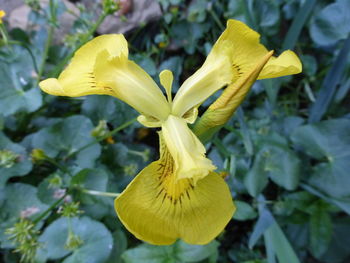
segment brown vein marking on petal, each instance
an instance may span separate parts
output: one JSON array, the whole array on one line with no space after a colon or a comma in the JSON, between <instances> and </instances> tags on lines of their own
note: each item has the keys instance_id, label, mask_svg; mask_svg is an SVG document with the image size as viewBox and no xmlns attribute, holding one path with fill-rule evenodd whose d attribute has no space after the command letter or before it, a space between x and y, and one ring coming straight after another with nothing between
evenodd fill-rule
<instances>
[{"instance_id":1,"label":"brown vein marking on petal","mask_svg":"<svg viewBox=\"0 0 350 263\"><path fill-rule=\"evenodd\" d=\"M236 81L237 79L241 77L244 72L243 71L240 66L234 63L232 64L233 72L232 82Z\"/></svg>"},{"instance_id":2,"label":"brown vein marking on petal","mask_svg":"<svg viewBox=\"0 0 350 263\"><path fill-rule=\"evenodd\" d=\"M95 75L93 72L88 72L88 78L91 80L87 82L89 87L93 89L102 89L108 94L113 95L114 93L113 89L110 87L100 83L97 83Z\"/></svg>"},{"instance_id":3,"label":"brown vein marking on petal","mask_svg":"<svg viewBox=\"0 0 350 263\"><path fill-rule=\"evenodd\" d=\"M157 178L159 182L156 189L157 193L156 198L161 198L163 203L167 200L171 202L173 205L182 204L182 200L185 198L191 199L191 194L194 189L194 184L192 179L182 179L176 180L174 173L174 162L172 157L170 153L169 153L166 148L162 155L161 159L162 161L158 163L157 174Z\"/></svg>"}]
</instances>

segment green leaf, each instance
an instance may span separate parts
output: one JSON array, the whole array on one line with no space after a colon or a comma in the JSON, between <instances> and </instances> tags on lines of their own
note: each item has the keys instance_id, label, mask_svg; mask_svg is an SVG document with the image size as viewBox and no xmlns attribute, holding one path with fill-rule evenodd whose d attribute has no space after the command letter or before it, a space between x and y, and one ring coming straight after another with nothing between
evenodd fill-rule
<instances>
[{"instance_id":1,"label":"green leaf","mask_svg":"<svg viewBox=\"0 0 350 263\"><path fill-rule=\"evenodd\" d=\"M62 262L65 263L82 263L105 262L108 258L111 252L113 245L113 239L111 234L107 228L101 223L93 220L87 217L80 218L71 218L71 228L74 234L78 236L83 241L82 245L72 251L65 249L64 245L65 245L68 235L68 218L60 218L51 223L44 231L38 241L42 243L37 256L40 260L46 259L55 260L66 257Z\"/></svg>"},{"instance_id":2,"label":"green leaf","mask_svg":"<svg viewBox=\"0 0 350 263\"><path fill-rule=\"evenodd\" d=\"M263 158L264 158L261 152L259 152L256 156L254 160L254 164L253 166L245 176L244 179L244 184L246 187L248 192L251 196L256 197L263 191L266 186L268 182L268 178L267 174L264 170L264 163Z\"/></svg>"},{"instance_id":3,"label":"green leaf","mask_svg":"<svg viewBox=\"0 0 350 263\"><path fill-rule=\"evenodd\" d=\"M338 0L334 3L332 3L327 6L318 13L311 22L310 27L310 33L312 38L317 44L325 46L334 45L338 41L347 37L350 32L350 26L349 28L350 21L350 17L348 12L350 9L350 2L347 0Z\"/></svg>"},{"instance_id":4,"label":"green leaf","mask_svg":"<svg viewBox=\"0 0 350 263\"><path fill-rule=\"evenodd\" d=\"M136 55L132 56L132 60L133 60L143 69L150 75L154 77L157 73L157 69L155 63L149 56L140 54L134 54Z\"/></svg>"},{"instance_id":5,"label":"green leaf","mask_svg":"<svg viewBox=\"0 0 350 263\"><path fill-rule=\"evenodd\" d=\"M17 112L22 111L32 112L38 109L42 104L42 96L40 90L36 87L31 87L34 80L31 74L34 72L32 61L26 50L20 46L12 46L12 51L5 52L1 54L0 67L0 111L4 116L8 116Z\"/></svg>"},{"instance_id":6,"label":"green leaf","mask_svg":"<svg viewBox=\"0 0 350 263\"><path fill-rule=\"evenodd\" d=\"M59 178L63 175L53 174L44 179L38 186L38 191L37 195L38 197L43 203L51 205L59 199L60 199L62 195L63 195L65 190L61 189L57 186L50 185L50 180L55 177Z\"/></svg>"},{"instance_id":7,"label":"green leaf","mask_svg":"<svg viewBox=\"0 0 350 263\"><path fill-rule=\"evenodd\" d=\"M252 168L245 177L244 182L250 194L255 197L262 192L267 184L269 177L277 184L289 190L294 190L298 186L300 170L300 162L296 155L285 146L270 143L267 141L259 148L261 148L255 158L253 167Z\"/></svg>"},{"instance_id":8,"label":"green leaf","mask_svg":"<svg viewBox=\"0 0 350 263\"><path fill-rule=\"evenodd\" d=\"M0 165L0 189L4 187L8 179L12 177L19 176L23 176L29 173L30 172L32 168L32 164L26 151L25 148L18 144L16 144L10 141L4 134L0 132L0 151L3 150L7 150L16 155L16 160L12 163L14 164L7 167L1 167Z\"/></svg>"},{"instance_id":9,"label":"green leaf","mask_svg":"<svg viewBox=\"0 0 350 263\"><path fill-rule=\"evenodd\" d=\"M108 260L104 263L122 263L122 255L127 248L127 238L123 231L119 230L118 230L112 234L114 240L114 244L113 249Z\"/></svg>"},{"instance_id":10,"label":"green leaf","mask_svg":"<svg viewBox=\"0 0 350 263\"><path fill-rule=\"evenodd\" d=\"M251 9L250 12L254 15L255 21L256 24L264 30L265 34L272 35L276 33L277 31L278 26L280 18L280 14L278 2L274 1L265 0L261 0L259 1L250 1L251 5Z\"/></svg>"},{"instance_id":11,"label":"green leaf","mask_svg":"<svg viewBox=\"0 0 350 263\"><path fill-rule=\"evenodd\" d=\"M300 168L300 161L293 151L291 151L287 148L277 146L273 145L268 146L264 147L264 153L268 155L268 158L265 159L265 166L264 170L267 172L269 177L277 184L283 187L288 190L293 190L297 188L299 182Z\"/></svg>"},{"instance_id":12,"label":"green leaf","mask_svg":"<svg viewBox=\"0 0 350 263\"><path fill-rule=\"evenodd\" d=\"M185 243L181 241L179 241L174 244L170 246L154 246L147 244L143 244L135 248L127 250L122 256L125 262L126 263L137 263L141 262L154 263L177 263L198 262L203 260L209 257L217 251L218 242L214 241L206 245L190 245Z\"/></svg>"},{"instance_id":13,"label":"green leaf","mask_svg":"<svg viewBox=\"0 0 350 263\"><path fill-rule=\"evenodd\" d=\"M300 7L297 13L294 18L291 26L285 38L282 46L282 50L293 49L294 49L296 43L298 39L302 29L311 13L316 2L316 0L307 0L309 1L304 1L304 2Z\"/></svg>"},{"instance_id":14,"label":"green leaf","mask_svg":"<svg viewBox=\"0 0 350 263\"><path fill-rule=\"evenodd\" d=\"M233 217L234 219L242 221L249 220L256 218L257 214L257 212L253 209L254 208L247 203L242 201L235 201L236 209L236 211Z\"/></svg>"},{"instance_id":15,"label":"green leaf","mask_svg":"<svg viewBox=\"0 0 350 263\"><path fill-rule=\"evenodd\" d=\"M330 245L327 251L322 257L322 261L328 263L342 263L346 262L350 255L349 245L350 227L350 223L349 218L345 218L342 220L338 220L334 222L334 231Z\"/></svg>"},{"instance_id":16,"label":"green leaf","mask_svg":"<svg viewBox=\"0 0 350 263\"><path fill-rule=\"evenodd\" d=\"M68 155L71 153L88 144L96 140L90 135L93 128L91 121L87 118L79 115L75 115L58 122L47 128L42 129L33 136L32 144L33 148L38 148L44 150L45 153L52 158L56 158L60 154ZM79 152L76 157L76 163L82 168L94 167L94 161L99 157L101 150L101 146L97 143Z\"/></svg>"},{"instance_id":17,"label":"green leaf","mask_svg":"<svg viewBox=\"0 0 350 263\"><path fill-rule=\"evenodd\" d=\"M266 242L270 243L272 246L273 250L276 255L279 262L288 263L300 263L300 262L293 248L281 229L277 223L278 222L274 222L270 227L264 234Z\"/></svg>"},{"instance_id":18,"label":"green leaf","mask_svg":"<svg viewBox=\"0 0 350 263\"><path fill-rule=\"evenodd\" d=\"M321 259L321 257L327 250L331 240L332 236L332 223L331 218L326 208L320 204L317 208L312 214L310 220L310 243L311 253L317 258Z\"/></svg>"},{"instance_id":19,"label":"green leaf","mask_svg":"<svg viewBox=\"0 0 350 263\"><path fill-rule=\"evenodd\" d=\"M349 169L350 157L350 120L346 119L334 119L315 124L305 125L298 128L293 133L291 138L295 146L311 157L319 161L313 168L313 172L308 180L309 184L319 189L331 197L340 198L344 198L350 195L350 191L348 185L350 185Z\"/></svg>"},{"instance_id":20,"label":"green leaf","mask_svg":"<svg viewBox=\"0 0 350 263\"><path fill-rule=\"evenodd\" d=\"M7 240L7 236L5 236L4 231L6 228L10 227L19 219L21 215L33 219L46 210L48 206L42 203L37 197L37 189L33 186L27 184L17 183L7 185L4 190L5 194L4 193L5 198L3 203L0 209L0 241L2 247L9 247L10 245L9 241Z\"/></svg>"},{"instance_id":21,"label":"green leaf","mask_svg":"<svg viewBox=\"0 0 350 263\"><path fill-rule=\"evenodd\" d=\"M342 48L336 58L331 68L324 79L320 90L318 94L315 102L312 106L310 112L309 119L309 123L320 121L325 113L327 112L328 108L332 101L338 87L344 74L346 68L347 62L347 58L350 52L350 33L344 44Z\"/></svg>"},{"instance_id":22,"label":"green leaf","mask_svg":"<svg viewBox=\"0 0 350 263\"><path fill-rule=\"evenodd\" d=\"M260 238L270 226L274 223L274 219L271 214L268 210L265 209L258 213L260 214L258 219L255 225L252 233L249 239L248 245L250 249L252 249Z\"/></svg>"},{"instance_id":23,"label":"green leaf","mask_svg":"<svg viewBox=\"0 0 350 263\"><path fill-rule=\"evenodd\" d=\"M96 126L100 120L106 120L112 124L116 127L121 125L131 119L137 116L137 112L131 107L125 103L111 96L104 96L98 95L100 96L87 96L82 105L82 113L88 117L93 121Z\"/></svg>"}]
</instances>

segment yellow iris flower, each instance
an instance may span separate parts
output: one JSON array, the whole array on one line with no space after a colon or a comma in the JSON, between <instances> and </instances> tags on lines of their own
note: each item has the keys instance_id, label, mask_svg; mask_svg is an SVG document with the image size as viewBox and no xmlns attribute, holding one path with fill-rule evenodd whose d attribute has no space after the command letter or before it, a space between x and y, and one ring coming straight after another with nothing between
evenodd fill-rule
<instances>
[{"instance_id":1,"label":"yellow iris flower","mask_svg":"<svg viewBox=\"0 0 350 263\"><path fill-rule=\"evenodd\" d=\"M113 96L125 102L141 113L137 120L146 127L161 127L160 136L160 159L152 163L142 170L115 201L116 212L126 228L138 238L153 244L162 245L171 244L179 238L190 244L206 244L216 237L231 219L235 209L230 191L222 177L213 172L216 168L205 155L206 151L204 146L187 125L196 121L199 105L219 89L239 83L256 72L255 79L272 78L301 72L301 64L297 56L291 51L285 51L278 57L272 57L272 53L259 43L259 35L241 22L229 19L226 29L219 38L202 66L182 84L174 98L171 92L173 76L169 70L162 71L159 76L161 85L165 88L166 96L148 74L140 67L128 58L127 42L123 35L116 34L99 36L81 47L75 54L70 64L61 74L58 79L52 78L40 82L41 89L52 95L73 97L94 94L105 94Z\"/></svg>"},{"instance_id":2,"label":"yellow iris flower","mask_svg":"<svg viewBox=\"0 0 350 263\"><path fill-rule=\"evenodd\" d=\"M0 10L0 24L2 24L3 23L2 18L6 16L6 12L4 10Z\"/></svg>"}]
</instances>

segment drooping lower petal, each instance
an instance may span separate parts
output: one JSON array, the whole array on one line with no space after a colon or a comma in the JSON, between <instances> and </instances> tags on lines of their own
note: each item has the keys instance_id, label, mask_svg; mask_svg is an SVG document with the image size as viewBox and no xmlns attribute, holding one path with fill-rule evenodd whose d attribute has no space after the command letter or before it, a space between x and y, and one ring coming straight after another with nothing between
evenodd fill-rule
<instances>
[{"instance_id":1,"label":"drooping lower petal","mask_svg":"<svg viewBox=\"0 0 350 263\"><path fill-rule=\"evenodd\" d=\"M163 152L159 161L154 162L142 170L115 201L115 209L120 219L127 229L138 238L152 244L159 245L170 245L178 239L182 239L189 244L204 244L208 243L216 237L221 232L232 217L235 209L229 189L222 177L215 173L211 173L207 176L194 184L193 179L177 179L174 174L174 163L170 154L163 145Z\"/></svg>"},{"instance_id":2,"label":"drooping lower petal","mask_svg":"<svg viewBox=\"0 0 350 263\"><path fill-rule=\"evenodd\" d=\"M162 125L162 134L165 143L174 161L174 174L177 179L189 178L193 179L195 184L200 179L206 176L216 168L209 159L205 157L206 150L204 146L189 128L185 120L181 118L171 115L169 115L166 121Z\"/></svg>"}]
</instances>

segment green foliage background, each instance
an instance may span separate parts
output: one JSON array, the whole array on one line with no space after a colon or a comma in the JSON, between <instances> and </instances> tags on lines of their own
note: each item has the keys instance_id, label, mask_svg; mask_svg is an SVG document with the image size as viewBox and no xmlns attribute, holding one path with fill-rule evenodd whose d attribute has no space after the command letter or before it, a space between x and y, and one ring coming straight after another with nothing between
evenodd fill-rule
<instances>
[{"instance_id":1,"label":"green foliage background","mask_svg":"<svg viewBox=\"0 0 350 263\"><path fill-rule=\"evenodd\" d=\"M32 31L11 30L8 39L2 38L0 53L0 250L2 261L8 263L19 262L21 254L12 252L20 246L9 239L9 231L26 211L35 228L30 237L40 243L35 256L28 257L35 262L134 263L193 262L288 263L307 262L344 263L350 261L350 115L349 111L350 67L350 2L346 0L329 1L301 0L237 0L199 1L159 0L164 15L160 20L142 25L126 35L132 58L158 81L158 74L163 68L174 71L176 88L202 64L211 47L225 27L225 21L230 18L242 20L261 34L263 43L278 53L286 49L293 49L303 61L303 73L295 76L256 82L248 97L230 121L207 146L210 157L221 170L229 173L227 180L237 205L237 212L222 234L216 240L205 246L196 246L178 242L171 246L155 246L143 244L128 233L116 217L113 206L113 198L108 193L120 193L139 171L158 156L156 130L145 129L135 121L136 111L111 96L91 96L84 98L61 98L43 94L38 87L38 79L57 75L78 46L92 37L99 22L94 13L80 5L81 16L77 18L69 35L60 37L63 44L55 45L50 40L59 26L57 19L66 9L62 2L51 0L47 9L38 9L34 1L27 1L33 8L28 18L35 26ZM67 196L80 207L61 208ZM108 192L105 196L95 195L93 191ZM210 104L212 97L201 110ZM34 154L32 149L42 149Z\"/></svg>"}]
</instances>

